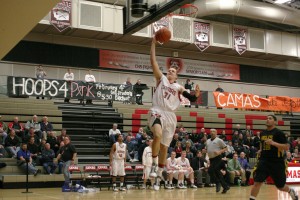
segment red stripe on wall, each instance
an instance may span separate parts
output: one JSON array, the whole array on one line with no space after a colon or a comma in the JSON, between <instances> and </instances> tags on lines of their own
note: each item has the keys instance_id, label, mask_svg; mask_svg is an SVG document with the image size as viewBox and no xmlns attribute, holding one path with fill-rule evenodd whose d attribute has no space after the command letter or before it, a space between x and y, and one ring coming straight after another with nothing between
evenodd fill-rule
<instances>
[{"instance_id":1,"label":"red stripe on wall","mask_svg":"<svg viewBox=\"0 0 300 200\"><path fill-rule=\"evenodd\" d=\"M232 118L225 118L225 129L226 135L232 135L232 120L233 122Z\"/></svg>"},{"instance_id":2,"label":"red stripe on wall","mask_svg":"<svg viewBox=\"0 0 300 200\"><path fill-rule=\"evenodd\" d=\"M245 119L249 119L262 120L266 120L267 118L267 116L257 115L245 115Z\"/></svg>"},{"instance_id":3,"label":"red stripe on wall","mask_svg":"<svg viewBox=\"0 0 300 200\"><path fill-rule=\"evenodd\" d=\"M280 126L284 126L284 121L280 120L279 122L278 120L278 125Z\"/></svg>"},{"instance_id":4,"label":"red stripe on wall","mask_svg":"<svg viewBox=\"0 0 300 200\"><path fill-rule=\"evenodd\" d=\"M148 110L144 109L135 109L135 114L148 114Z\"/></svg>"},{"instance_id":5,"label":"red stripe on wall","mask_svg":"<svg viewBox=\"0 0 300 200\"><path fill-rule=\"evenodd\" d=\"M182 117L181 119L181 116L177 116L176 115L177 121L181 121Z\"/></svg>"},{"instance_id":6,"label":"red stripe on wall","mask_svg":"<svg viewBox=\"0 0 300 200\"><path fill-rule=\"evenodd\" d=\"M197 112L190 112L190 116L192 116L196 117L197 116Z\"/></svg>"},{"instance_id":7,"label":"red stripe on wall","mask_svg":"<svg viewBox=\"0 0 300 200\"><path fill-rule=\"evenodd\" d=\"M219 113L218 116L220 118L226 118L225 114Z\"/></svg>"},{"instance_id":8,"label":"red stripe on wall","mask_svg":"<svg viewBox=\"0 0 300 200\"><path fill-rule=\"evenodd\" d=\"M141 125L141 115L139 114L132 114L132 131L133 133L137 133L138 132Z\"/></svg>"}]
</instances>

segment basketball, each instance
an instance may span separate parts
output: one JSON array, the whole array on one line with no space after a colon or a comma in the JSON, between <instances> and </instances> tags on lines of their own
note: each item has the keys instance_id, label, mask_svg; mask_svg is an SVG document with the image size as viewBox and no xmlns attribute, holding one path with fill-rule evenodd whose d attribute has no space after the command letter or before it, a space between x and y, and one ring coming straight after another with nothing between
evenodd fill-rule
<instances>
[{"instance_id":1,"label":"basketball","mask_svg":"<svg viewBox=\"0 0 300 200\"><path fill-rule=\"evenodd\" d=\"M164 27L160 29L156 32L155 37L156 40L161 43L165 43L169 41L171 38L171 31L168 29Z\"/></svg>"}]
</instances>

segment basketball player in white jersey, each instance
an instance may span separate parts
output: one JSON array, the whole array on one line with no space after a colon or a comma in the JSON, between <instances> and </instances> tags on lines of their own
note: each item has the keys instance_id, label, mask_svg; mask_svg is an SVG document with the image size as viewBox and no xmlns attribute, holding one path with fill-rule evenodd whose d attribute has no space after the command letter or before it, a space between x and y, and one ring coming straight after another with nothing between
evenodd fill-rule
<instances>
[{"instance_id":1,"label":"basketball player in white jersey","mask_svg":"<svg viewBox=\"0 0 300 200\"><path fill-rule=\"evenodd\" d=\"M151 183L151 186L155 185L154 184L154 178L149 177L153 161L152 154L152 144L153 140L151 138L149 141L149 146L144 149L142 159L142 163L144 167L143 174L143 185L141 189L146 189L146 184L148 179L150 179Z\"/></svg>"},{"instance_id":2,"label":"basketball player in white jersey","mask_svg":"<svg viewBox=\"0 0 300 200\"><path fill-rule=\"evenodd\" d=\"M123 142L123 136L120 134L116 134L116 136L117 142L113 144L113 145L110 152L110 159L111 173L112 177L113 191L125 191L124 182L125 171L126 153L127 150L125 142L124 144ZM116 184L116 177L119 176L120 178L120 186L119 190L117 189Z\"/></svg>"},{"instance_id":3,"label":"basketball player in white jersey","mask_svg":"<svg viewBox=\"0 0 300 200\"><path fill-rule=\"evenodd\" d=\"M189 178L189 179L191 183L191 188L197 188L194 183L194 172L191 166L189 161L186 157L186 151L182 151L181 156L182 157L177 158L177 167L179 168L178 172L182 172L185 177L185 178ZM180 183L178 179L179 185L178 183L180 189L181 186L185 184L182 182Z\"/></svg>"},{"instance_id":4,"label":"basketball player in white jersey","mask_svg":"<svg viewBox=\"0 0 300 200\"><path fill-rule=\"evenodd\" d=\"M167 174L168 179L167 177L168 182L166 186L166 189L174 189L172 179L173 181L174 173L178 172L177 171L176 167L177 165L176 153L177 152L173 151L172 150L171 155L167 160L166 166Z\"/></svg>"},{"instance_id":5,"label":"basketball player in white jersey","mask_svg":"<svg viewBox=\"0 0 300 200\"><path fill-rule=\"evenodd\" d=\"M163 75L159 68L156 58L156 53L155 49L156 45L156 41L155 36L152 41L150 55L151 64L153 69L154 76L157 82L157 86L155 92L153 96L153 106L149 112L149 126L153 132L154 138L152 148L153 164L150 175L152 177L158 177L154 189L159 190L158 184L165 164L167 155L167 151L174 134L176 127L177 121L175 113L174 113L180 105L180 94L187 98L192 102L196 101L200 93L199 85L196 85L195 91L195 95L190 94L180 85L176 83L177 77L177 69L173 68L168 68L167 76ZM157 158L159 154L159 158ZM157 169L158 164L158 171Z\"/></svg>"}]
</instances>

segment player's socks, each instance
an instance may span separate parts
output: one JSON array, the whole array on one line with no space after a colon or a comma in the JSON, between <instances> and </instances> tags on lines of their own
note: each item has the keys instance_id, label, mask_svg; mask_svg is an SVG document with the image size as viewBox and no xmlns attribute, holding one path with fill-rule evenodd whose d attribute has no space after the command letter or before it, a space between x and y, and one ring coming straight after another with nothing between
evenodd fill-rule
<instances>
[{"instance_id":1,"label":"player's socks","mask_svg":"<svg viewBox=\"0 0 300 200\"><path fill-rule=\"evenodd\" d=\"M256 197L252 196L251 195L249 200L256 200Z\"/></svg>"}]
</instances>

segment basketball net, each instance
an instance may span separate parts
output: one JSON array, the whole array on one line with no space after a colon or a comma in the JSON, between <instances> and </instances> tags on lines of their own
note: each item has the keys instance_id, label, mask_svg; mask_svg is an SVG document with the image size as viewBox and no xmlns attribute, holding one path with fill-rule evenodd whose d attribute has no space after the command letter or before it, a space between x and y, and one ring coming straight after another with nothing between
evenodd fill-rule
<instances>
[{"instance_id":1,"label":"basketball net","mask_svg":"<svg viewBox=\"0 0 300 200\"><path fill-rule=\"evenodd\" d=\"M198 7L192 4L186 4L182 6L177 10L173 12L168 14L168 15L153 23L153 35L160 29L164 27L168 28L172 33L172 35L171 40L175 41L184 42L191 42L186 39L191 37L191 32L186 30L186 29L182 27L187 26L189 29L192 23L188 24L185 22L190 21L194 21L197 15L198 11ZM174 37L175 35L178 36L182 36L180 37Z\"/></svg>"}]
</instances>

